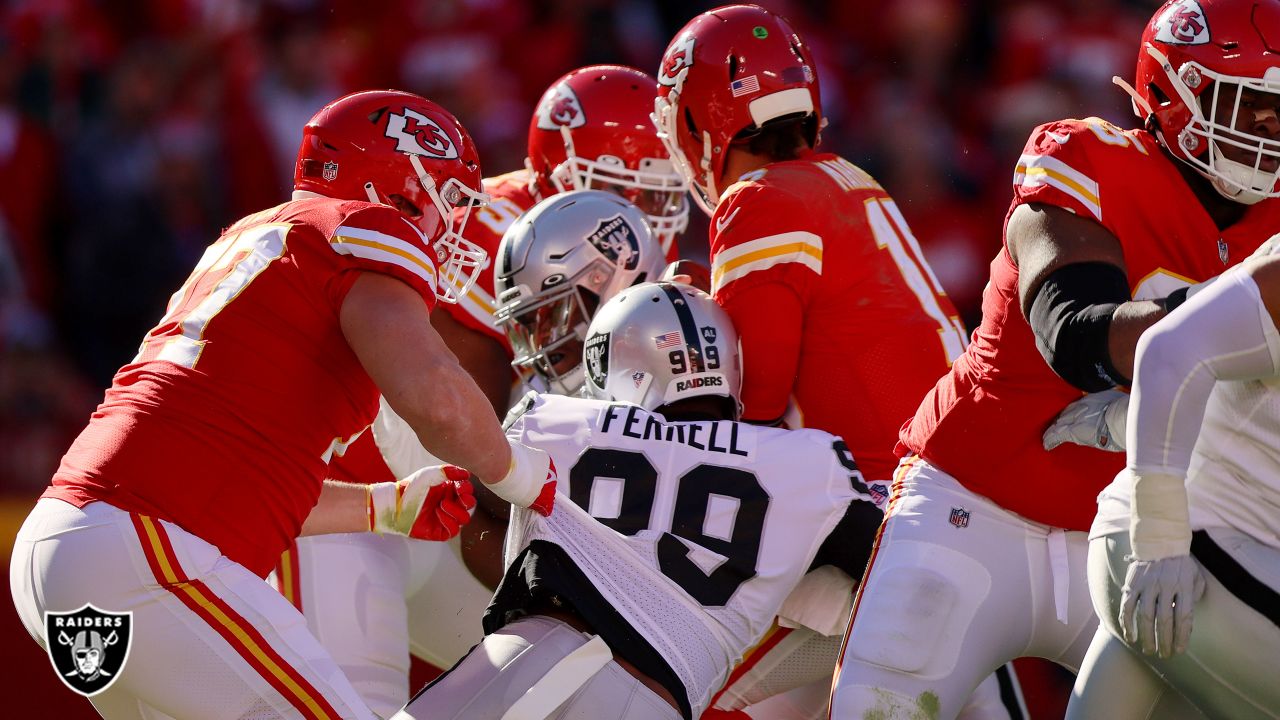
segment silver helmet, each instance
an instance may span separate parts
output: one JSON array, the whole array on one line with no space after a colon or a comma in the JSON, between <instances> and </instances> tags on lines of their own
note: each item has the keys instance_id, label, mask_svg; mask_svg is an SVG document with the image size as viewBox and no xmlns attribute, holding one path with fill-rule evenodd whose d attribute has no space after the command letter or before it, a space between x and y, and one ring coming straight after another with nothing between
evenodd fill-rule
<instances>
[{"instance_id":1,"label":"silver helmet","mask_svg":"<svg viewBox=\"0 0 1280 720\"><path fill-rule=\"evenodd\" d=\"M717 396L732 400L735 420L740 414L741 365L738 335L727 313L707 294L689 285L664 281L637 285L620 292L597 312L589 327L584 350L587 392L590 397L635 403L648 410L690 397Z\"/></svg>"},{"instance_id":2,"label":"silver helmet","mask_svg":"<svg viewBox=\"0 0 1280 720\"><path fill-rule=\"evenodd\" d=\"M658 278L665 258L641 211L628 201L602 190L580 190L556 195L537 204L507 229L498 248L495 275L498 306L496 320L509 336L515 356L513 366L528 380L533 373L543 378L551 392L569 395L580 394L583 388L582 347L589 321L597 309L619 291L636 283Z\"/></svg>"}]
</instances>

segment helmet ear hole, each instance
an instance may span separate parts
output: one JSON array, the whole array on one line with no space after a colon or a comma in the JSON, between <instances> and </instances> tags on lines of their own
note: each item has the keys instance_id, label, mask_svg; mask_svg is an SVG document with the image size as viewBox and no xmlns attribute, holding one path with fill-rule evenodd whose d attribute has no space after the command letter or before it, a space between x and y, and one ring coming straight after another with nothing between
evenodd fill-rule
<instances>
[{"instance_id":1,"label":"helmet ear hole","mask_svg":"<svg viewBox=\"0 0 1280 720\"><path fill-rule=\"evenodd\" d=\"M1151 95L1156 101L1158 105L1163 106L1170 104L1171 100L1158 85L1151 83L1148 86L1148 90Z\"/></svg>"},{"instance_id":2,"label":"helmet ear hole","mask_svg":"<svg viewBox=\"0 0 1280 720\"><path fill-rule=\"evenodd\" d=\"M735 79L738 73L739 65L739 60L736 53L731 53L728 58L729 70L729 79L731 80Z\"/></svg>"},{"instance_id":3,"label":"helmet ear hole","mask_svg":"<svg viewBox=\"0 0 1280 720\"><path fill-rule=\"evenodd\" d=\"M686 106L684 109L685 120L690 134L695 140L698 138L699 134L697 126L690 109Z\"/></svg>"}]
</instances>

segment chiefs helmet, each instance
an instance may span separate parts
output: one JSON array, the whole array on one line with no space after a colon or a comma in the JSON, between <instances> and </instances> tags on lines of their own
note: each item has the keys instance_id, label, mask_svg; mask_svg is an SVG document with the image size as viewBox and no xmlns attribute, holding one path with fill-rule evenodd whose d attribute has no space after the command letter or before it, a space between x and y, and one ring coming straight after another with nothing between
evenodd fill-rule
<instances>
[{"instance_id":1,"label":"chiefs helmet","mask_svg":"<svg viewBox=\"0 0 1280 720\"><path fill-rule=\"evenodd\" d=\"M544 93L531 120L528 137L528 164L541 197L571 190L602 189L618 193L641 209L666 253L677 235L686 229L689 213L684 180L674 167L648 116L658 87L653 77L633 68L599 64L574 70L556 81Z\"/></svg>"},{"instance_id":2,"label":"chiefs helmet","mask_svg":"<svg viewBox=\"0 0 1280 720\"><path fill-rule=\"evenodd\" d=\"M357 92L338 99L318 111L305 126L294 172L294 189L334 198L389 204L411 219L433 244L438 262L437 296L444 302L456 302L470 287L488 259L485 251L461 236L472 208L488 202L482 190L478 153L468 133L448 111L429 100L410 93L386 90Z\"/></svg>"},{"instance_id":3,"label":"chiefs helmet","mask_svg":"<svg viewBox=\"0 0 1280 720\"><path fill-rule=\"evenodd\" d=\"M597 312L587 331L584 354L588 395L596 398L634 403L650 411L681 399L709 395L726 399L731 418L737 419L741 413L740 392L742 379L738 335L727 313L706 293L685 284L665 282L639 284L618 293Z\"/></svg>"},{"instance_id":4,"label":"chiefs helmet","mask_svg":"<svg viewBox=\"0 0 1280 720\"><path fill-rule=\"evenodd\" d=\"M734 5L714 9L694 18L678 33L665 52L657 80L659 85L653 120L676 165L694 189L695 200L710 215L719 199L718 177L722 174L729 145L744 140L770 123L793 118L811 118L810 145L815 147L822 122L818 80L811 52L783 17L755 5Z\"/></svg>"},{"instance_id":5,"label":"chiefs helmet","mask_svg":"<svg viewBox=\"0 0 1280 720\"><path fill-rule=\"evenodd\" d=\"M495 267L495 283L499 305L494 317L507 333L515 355L513 366L526 380L539 375L552 393L578 395L583 386L582 345L589 320L602 303L631 284L656 278L665 259L641 212L625 199L601 190L583 190L559 194L540 202L508 228L501 241Z\"/></svg>"},{"instance_id":6,"label":"chiefs helmet","mask_svg":"<svg viewBox=\"0 0 1280 720\"><path fill-rule=\"evenodd\" d=\"M1260 137L1250 131L1258 120L1252 114L1241 121L1240 113L1250 113L1259 93L1280 94L1280 4L1272 0L1169 0L1155 13L1144 32L1136 70L1136 90L1117 77L1113 80L1131 95L1135 111L1171 154L1196 168L1222 196L1247 205L1280 194L1280 143L1274 136ZM1274 110L1275 99L1265 109Z\"/></svg>"}]
</instances>

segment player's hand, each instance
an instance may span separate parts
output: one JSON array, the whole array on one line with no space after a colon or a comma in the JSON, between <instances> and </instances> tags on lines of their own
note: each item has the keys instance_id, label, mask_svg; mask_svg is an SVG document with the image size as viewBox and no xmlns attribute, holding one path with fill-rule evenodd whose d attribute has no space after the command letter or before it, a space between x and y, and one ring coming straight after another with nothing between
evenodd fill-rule
<instances>
[{"instance_id":1,"label":"player's hand","mask_svg":"<svg viewBox=\"0 0 1280 720\"><path fill-rule=\"evenodd\" d=\"M1150 561L1135 560L1129 565L1122 593L1119 623L1125 641L1145 654L1169 658L1186 650L1191 632L1194 602L1204 593L1205 582L1202 570L1190 555L1183 554Z\"/></svg>"},{"instance_id":2,"label":"player's hand","mask_svg":"<svg viewBox=\"0 0 1280 720\"><path fill-rule=\"evenodd\" d=\"M1123 452L1129 395L1117 388L1101 392L1088 394L1066 406L1043 434L1043 445L1046 450L1051 450L1064 443L1071 443L1114 452Z\"/></svg>"},{"instance_id":3,"label":"player's hand","mask_svg":"<svg viewBox=\"0 0 1280 720\"><path fill-rule=\"evenodd\" d=\"M711 278L710 271L703 265L691 260L681 259L668 264L660 276L659 280L676 282L692 286L707 293L711 293Z\"/></svg>"},{"instance_id":4,"label":"player's hand","mask_svg":"<svg viewBox=\"0 0 1280 720\"><path fill-rule=\"evenodd\" d=\"M381 533L392 533L425 540L442 541L455 537L469 520L476 504L468 470L450 465L437 465L423 468L396 482L379 483L367 486L367 499L370 531Z\"/></svg>"},{"instance_id":5,"label":"player's hand","mask_svg":"<svg viewBox=\"0 0 1280 720\"><path fill-rule=\"evenodd\" d=\"M527 507L544 516L549 516L553 509L558 477L554 463L545 451L511 440L512 461L506 476L498 482L487 485L488 489L501 498L519 507Z\"/></svg>"}]
</instances>

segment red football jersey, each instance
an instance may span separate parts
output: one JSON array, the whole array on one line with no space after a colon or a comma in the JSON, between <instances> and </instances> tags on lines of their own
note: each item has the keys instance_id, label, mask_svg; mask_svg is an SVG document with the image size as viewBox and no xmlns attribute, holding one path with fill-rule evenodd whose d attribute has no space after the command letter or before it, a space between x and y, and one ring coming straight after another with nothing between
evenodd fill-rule
<instances>
[{"instance_id":1,"label":"red football jersey","mask_svg":"<svg viewBox=\"0 0 1280 720\"><path fill-rule=\"evenodd\" d=\"M477 279L470 292L455 305L441 305L465 326L482 332L500 341L510 354L510 345L505 332L494 324L494 314L496 310L495 289L495 260L501 239L508 228L538 201L530 192L528 171L520 170L483 180L483 188L490 196L489 205L473 210L463 234L466 239L478 245L489 254L490 260Z\"/></svg>"},{"instance_id":2,"label":"red football jersey","mask_svg":"<svg viewBox=\"0 0 1280 720\"><path fill-rule=\"evenodd\" d=\"M931 385L964 350L965 335L957 313L931 271L895 202L868 174L842 158L829 154L810 154L798 160L774 163L745 177L727 189L714 214L710 234L713 296L728 310L742 338L744 418L767 422L783 415L792 397L805 425L842 436L868 479L889 479L895 466L895 433Z\"/></svg>"},{"instance_id":3,"label":"red football jersey","mask_svg":"<svg viewBox=\"0 0 1280 720\"><path fill-rule=\"evenodd\" d=\"M240 220L207 249L191 276L170 300L166 315L146 336L134 360L119 370L102 403L65 456L45 495L81 505L97 500L173 522L217 546L225 555L264 577L295 536L317 499L330 457L368 427L378 409L378 391L345 341L339 322L340 307L360 271L386 273L412 285L430 308L435 302L435 256L423 234L394 210L384 205L318 198L293 201Z\"/></svg>"},{"instance_id":4,"label":"red football jersey","mask_svg":"<svg viewBox=\"0 0 1280 720\"><path fill-rule=\"evenodd\" d=\"M495 302L495 259L501 239L507 228L537 202L529 190L527 171L521 170L482 180L484 189L490 196L490 205L474 210L463 233L465 238L481 247L490 258L471 289L457 304L440 303L436 311L446 311L463 325L500 341L511 355L511 347L505 332L494 324ZM390 481L395 479L379 452L371 433L365 433L341 456L334 457L330 467L329 478L348 482L367 483Z\"/></svg>"},{"instance_id":5,"label":"red football jersey","mask_svg":"<svg viewBox=\"0 0 1280 720\"><path fill-rule=\"evenodd\" d=\"M966 352L926 396L915 416L901 431L899 453L917 453L953 475L962 485L1031 520L1059 528L1087 530L1096 512L1095 497L1124 465L1125 455L1069 444L1045 452L1041 434L1065 406L1082 395L1046 365L1020 307L1017 272L1006 247L992 260L990 280L983 296L983 320ZM1055 205L1100 222L1121 242L1132 295L1136 300L1162 298L1174 289L1210 278L1244 258L1280 227L1280 203L1270 199L1250 207L1242 220L1221 233L1153 136L1142 130L1125 131L1096 118L1054 122L1036 128L1029 140L1015 170L1013 207L1031 202Z\"/></svg>"}]
</instances>

